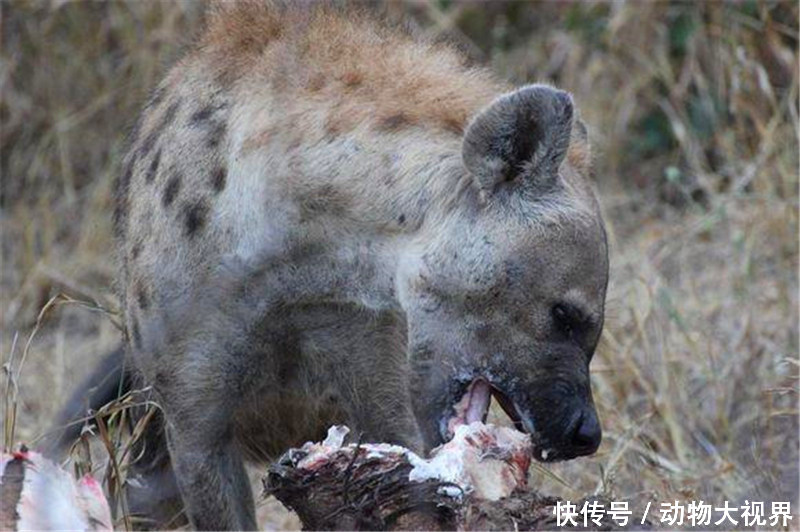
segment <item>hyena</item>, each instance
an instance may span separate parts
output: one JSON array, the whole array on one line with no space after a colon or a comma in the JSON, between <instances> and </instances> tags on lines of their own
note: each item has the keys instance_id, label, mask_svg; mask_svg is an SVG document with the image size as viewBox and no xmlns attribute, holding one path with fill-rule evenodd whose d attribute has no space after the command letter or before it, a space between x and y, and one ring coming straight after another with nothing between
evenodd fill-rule
<instances>
[{"instance_id":1,"label":"hyena","mask_svg":"<svg viewBox=\"0 0 800 532\"><path fill-rule=\"evenodd\" d=\"M444 44L427 43L368 14L319 4L283 5L238 2L211 7L205 32L196 47L170 70L145 107L118 182L115 218L128 361L163 410L162 426L148 434L146 458L166 446L169 458L143 460L144 481L162 503L173 485L193 526L202 529L255 529L253 498L244 468L245 460L263 460L305 440L319 438L331 423L348 423L366 440L393 442L422 452L449 439L456 424L484 420L493 395L519 429L531 433L538 460L568 459L595 452L602 435L590 390L589 365L603 326L608 267L605 231L590 181L590 146L569 93L539 84L512 89Z\"/></svg>"}]
</instances>

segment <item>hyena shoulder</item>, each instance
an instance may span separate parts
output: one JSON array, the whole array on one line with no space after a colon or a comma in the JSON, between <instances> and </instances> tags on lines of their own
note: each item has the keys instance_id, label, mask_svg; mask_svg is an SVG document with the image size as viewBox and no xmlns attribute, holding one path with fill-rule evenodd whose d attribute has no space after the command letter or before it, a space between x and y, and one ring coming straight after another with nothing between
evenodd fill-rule
<instances>
[{"instance_id":1,"label":"hyena shoulder","mask_svg":"<svg viewBox=\"0 0 800 532\"><path fill-rule=\"evenodd\" d=\"M211 5L206 29L194 51L175 65L151 96L136 128L118 180L114 221L121 256L123 299L142 291L133 286L157 283L159 277L198 276L215 255L231 252L243 228L232 226L228 214L236 213L240 220L258 218L254 203L262 210L276 207L266 195L281 196L306 218L320 212L343 218L351 211L368 211L376 192L386 204L419 185L410 178L385 186L393 177L381 171L382 181L350 183L320 181L337 148L342 156L359 144L353 137L370 136L374 157L360 157L363 174L376 174L394 155L384 148L400 138L413 144L407 152L418 151L433 138L448 139L455 145L475 110L486 104L502 88L487 71L468 67L460 55L448 48L414 40L404 31L365 21L375 15L349 9L345 11L322 4L301 7L270 2L236 2ZM255 153L275 167L273 172L258 177L267 183L253 183L242 168L232 168ZM324 155L311 153L323 143L338 145ZM390 223L405 223L406 213L398 212Z\"/></svg>"}]
</instances>

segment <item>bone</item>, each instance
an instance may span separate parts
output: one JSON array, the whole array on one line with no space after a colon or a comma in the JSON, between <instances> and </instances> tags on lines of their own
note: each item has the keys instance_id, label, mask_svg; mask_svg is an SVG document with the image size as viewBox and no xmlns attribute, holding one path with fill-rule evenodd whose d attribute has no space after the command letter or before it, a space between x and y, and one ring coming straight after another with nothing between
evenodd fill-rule
<instances>
[{"instance_id":1,"label":"bone","mask_svg":"<svg viewBox=\"0 0 800 532\"><path fill-rule=\"evenodd\" d=\"M360 530L498 530L519 529L538 530L555 528L553 507L559 499L539 494L527 487L527 471L530 464L532 449L529 437L513 429L474 422L456 427L453 439L432 451L430 457L424 458L403 447L387 444L343 444L349 430L342 426L332 426L324 442L310 443L286 453L270 467L264 480L264 495L274 495L285 505L297 513L305 529ZM604 530L613 529L608 523L604 523Z\"/></svg>"}]
</instances>

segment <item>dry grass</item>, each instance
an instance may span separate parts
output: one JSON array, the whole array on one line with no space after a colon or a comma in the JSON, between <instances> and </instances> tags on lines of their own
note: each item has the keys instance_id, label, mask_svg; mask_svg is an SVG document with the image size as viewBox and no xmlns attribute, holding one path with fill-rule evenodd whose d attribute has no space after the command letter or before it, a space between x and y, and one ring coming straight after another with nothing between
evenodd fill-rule
<instances>
[{"instance_id":1,"label":"dry grass","mask_svg":"<svg viewBox=\"0 0 800 532\"><path fill-rule=\"evenodd\" d=\"M410 15L416 30L451 41L517 83L546 79L572 91L592 132L597 155L597 182L609 225L612 250L612 281L604 346L593 364L595 395L606 434L597 456L549 468L566 486L539 472L534 476L550 491L570 497L595 490L644 502L701 499L707 501L790 500L798 504L798 8L796 2L689 3L472 3L407 1L390 5L392 13ZM17 332L20 352L43 306L58 292L86 304L59 305L47 313L28 350L28 361L18 380L16 440L35 439L94 359L118 342L118 330L106 311L115 309L110 230L110 184L118 166L126 132L148 90L187 43L202 20L202 6L194 2L69 3L52 1L2 3L0 202L2 265L0 270L1 350L8 359ZM289 526L272 506L264 510L273 526Z\"/></svg>"}]
</instances>

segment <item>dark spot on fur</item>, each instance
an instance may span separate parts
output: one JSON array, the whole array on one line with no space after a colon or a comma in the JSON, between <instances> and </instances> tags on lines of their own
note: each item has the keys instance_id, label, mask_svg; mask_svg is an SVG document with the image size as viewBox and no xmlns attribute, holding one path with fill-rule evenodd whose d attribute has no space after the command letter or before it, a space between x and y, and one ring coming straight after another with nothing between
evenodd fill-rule
<instances>
[{"instance_id":1,"label":"dark spot on fur","mask_svg":"<svg viewBox=\"0 0 800 532\"><path fill-rule=\"evenodd\" d=\"M117 180L115 184L115 208L113 216L113 222L114 234L119 237L123 236L129 207L128 195L130 184L136 161L136 157L132 154L123 172Z\"/></svg>"},{"instance_id":2,"label":"dark spot on fur","mask_svg":"<svg viewBox=\"0 0 800 532\"><path fill-rule=\"evenodd\" d=\"M212 104L207 104L207 105L193 113L188 121L193 125L197 125L208 120L214 113L218 108Z\"/></svg>"},{"instance_id":3,"label":"dark spot on fur","mask_svg":"<svg viewBox=\"0 0 800 532\"><path fill-rule=\"evenodd\" d=\"M382 180L383 184L388 188L389 187L393 187L395 184L396 179L396 175L390 171L383 175Z\"/></svg>"},{"instance_id":4,"label":"dark spot on fur","mask_svg":"<svg viewBox=\"0 0 800 532\"><path fill-rule=\"evenodd\" d=\"M142 248L142 243L138 242L132 246L131 251L131 259L134 260L138 259L140 255Z\"/></svg>"},{"instance_id":5,"label":"dark spot on fur","mask_svg":"<svg viewBox=\"0 0 800 532\"><path fill-rule=\"evenodd\" d=\"M163 100L166 93L166 89L162 86L156 88L152 93L151 97L146 106L148 108L152 108L158 106Z\"/></svg>"},{"instance_id":6,"label":"dark spot on fur","mask_svg":"<svg viewBox=\"0 0 800 532\"><path fill-rule=\"evenodd\" d=\"M136 291L136 297L138 305L141 310L146 310L149 306L149 300L146 289L141 282L137 282Z\"/></svg>"},{"instance_id":7,"label":"dark spot on fur","mask_svg":"<svg viewBox=\"0 0 800 532\"><path fill-rule=\"evenodd\" d=\"M301 213L306 219L326 214L337 216L345 215L350 204L349 197L334 186L330 184L325 184L309 191L299 198Z\"/></svg>"},{"instance_id":8,"label":"dark spot on fur","mask_svg":"<svg viewBox=\"0 0 800 532\"><path fill-rule=\"evenodd\" d=\"M162 197L162 203L164 207L167 207L173 203L179 192L181 187L181 177L179 173L175 172L168 181L164 189Z\"/></svg>"},{"instance_id":9,"label":"dark spot on fur","mask_svg":"<svg viewBox=\"0 0 800 532\"><path fill-rule=\"evenodd\" d=\"M224 166L220 166L213 171L211 178L211 184L213 189L216 194L220 193L224 189L226 185L227 171Z\"/></svg>"},{"instance_id":10,"label":"dark spot on fur","mask_svg":"<svg viewBox=\"0 0 800 532\"><path fill-rule=\"evenodd\" d=\"M411 124L410 120L404 113L398 113L381 119L378 124L378 129L382 131L388 131L386 132L396 131Z\"/></svg>"},{"instance_id":11,"label":"dark spot on fur","mask_svg":"<svg viewBox=\"0 0 800 532\"><path fill-rule=\"evenodd\" d=\"M398 223L399 225L403 225L405 222L406 218L404 214L401 214L398 218Z\"/></svg>"},{"instance_id":12,"label":"dark spot on fur","mask_svg":"<svg viewBox=\"0 0 800 532\"><path fill-rule=\"evenodd\" d=\"M342 76L341 80L347 87L354 88L362 84L363 78L360 72L354 71L349 71Z\"/></svg>"},{"instance_id":13,"label":"dark spot on fur","mask_svg":"<svg viewBox=\"0 0 800 532\"><path fill-rule=\"evenodd\" d=\"M135 348L141 351L142 347L142 339L139 325L137 317L133 317L131 325L131 337Z\"/></svg>"},{"instance_id":14,"label":"dark spot on fur","mask_svg":"<svg viewBox=\"0 0 800 532\"><path fill-rule=\"evenodd\" d=\"M148 168L147 172L145 176L145 182L149 183L153 182L157 174L161 156L161 150L159 149L156 153Z\"/></svg>"},{"instance_id":15,"label":"dark spot on fur","mask_svg":"<svg viewBox=\"0 0 800 532\"><path fill-rule=\"evenodd\" d=\"M208 133L208 136L206 140L206 143L209 148L216 148L221 142L226 133L226 126L224 122L215 122L211 127Z\"/></svg>"},{"instance_id":16,"label":"dark spot on fur","mask_svg":"<svg viewBox=\"0 0 800 532\"><path fill-rule=\"evenodd\" d=\"M205 226L208 210L208 206L204 203L198 202L193 204L185 206L183 210L183 219L186 237L193 237Z\"/></svg>"},{"instance_id":17,"label":"dark spot on fur","mask_svg":"<svg viewBox=\"0 0 800 532\"><path fill-rule=\"evenodd\" d=\"M134 153L132 147L133 147L139 138L141 131L143 119L143 115L140 114L139 116L128 133L126 137L127 146L130 153Z\"/></svg>"},{"instance_id":18,"label":"dark spot on fur","mask_svg":"<svg viewBox=\"0 0 800 532\"><path fill-rule=\"evenodd\" d=\"M463 135L464 131L465 123L457 118L451 117L446 117L442 122L442 126L444 130L460 135Z\"/></svg>"},{"instance_id":19,"label":"dark spot on fur","mask_svg":"<svg viewBox=\"0 0 800 532\"><path fill-rule=\"evenodd\" d=\"M138 153L140 157L144 157L150 153L161 135L164 129L174 121L180 106L180 99L170 104L159 121L146 137L140 146Z\"/></svg>"},{"instance_id":20,"label":"dark spot on fur","mask_svg":"<svg viewBox=\"0 0 800 532\"><path fill-rule=\"evenodd\" d=\"M154 146L160 134L160 131L154 130L148 134L142 142L139 148L138 155L143 158L147 156Z\"/></svg>"},{"instance_id":21,"label":"dark spot on fur","mask_svg":"<svg viewBox=\"0 0 800 532\"><path fill-rule=\"evenodd\" d=\"M175 118L180 107L181 102L179 99L170 104L170 105L165 112L157 128L158 129L162 129L166 126L173 122Z\"/></svg>"},{"instance_id":22,"label":"dark spot on fur","mask_svg":"<svg viewBox=\"0 0 800 532\"><path fill-rule=\"evenodd\" d=\"M325 136L326 140L332 140L340 134L342 129L341 126L341 121L330 115L329 115L324 125Z\"/></svg>"}]
</instances>

